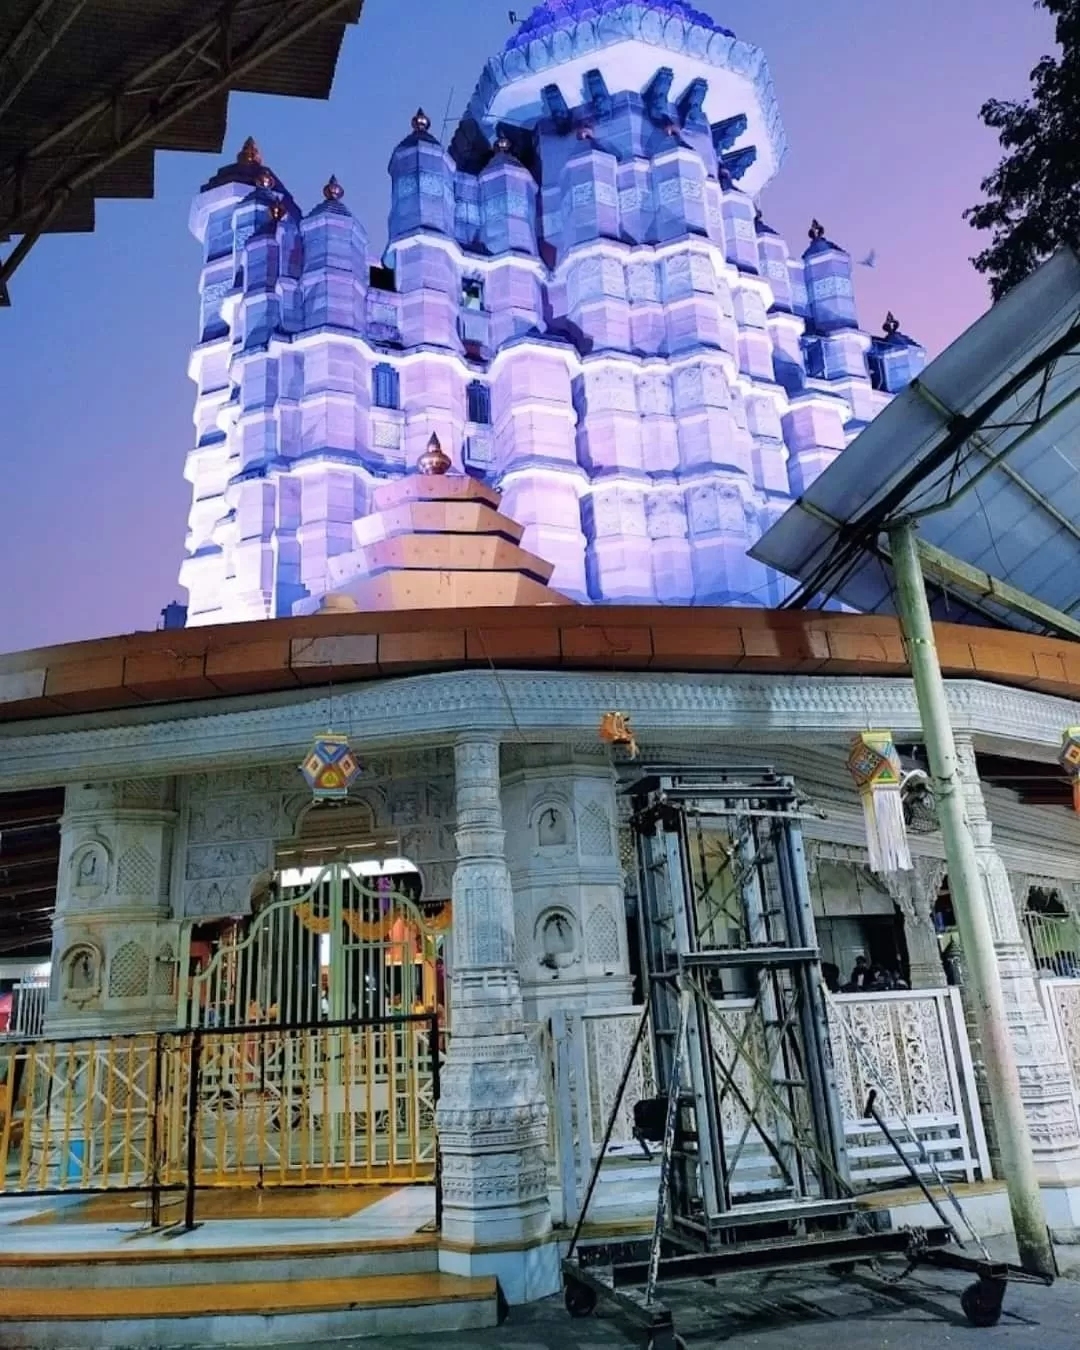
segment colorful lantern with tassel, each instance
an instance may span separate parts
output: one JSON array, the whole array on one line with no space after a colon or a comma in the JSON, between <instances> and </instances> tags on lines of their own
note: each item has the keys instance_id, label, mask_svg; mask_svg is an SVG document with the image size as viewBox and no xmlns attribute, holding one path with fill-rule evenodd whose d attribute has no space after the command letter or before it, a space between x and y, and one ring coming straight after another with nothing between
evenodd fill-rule
<instances>
[{"instance_id":1,"label":"colorful lantern with tassel","mask_svg":"<svg viewBox=\"0 0 1080 1350\"><path fill-rule=\"evenodd\" d=\"M1069 775L1072 783L1073 809L1080 815L1080 725L1065 729L1062 745L1059 755L1059 762Z\"/></svg>"},{"instance_id":2,"label":"colorful lantern with tassel","mask_svg":"<svg viewBox=\"0 0 1080 1350\"><path fill-rule=\"evenodd\" d=\"M347 797L349 787L361 772L361 766L350 747L346 736L328 731L316 738L311 749L300 767L301 771L311 790L316 801L329 800L339 800Z\"/></svg>"},{"instance_id":3,"label":"colorful lantern with tassel","mask_svg":"<svg viewBox=\"0 0 1080 1350\"><path fill-rule=\"evenodd\" d=\"M890 731L870 730L857 735L852 744L847 763L858 788L864 811L870 869L879 874L888 874L912 868L906 832L900 787L902 774L899 758Z\"/></svg>"},{"instance_id":4,"label":"colorful lantern with tassel","mask_svg":"<svg viewBox=\"0 0 1080 1350\"><path fill-rule=\"evenodd\" d=\"M625 747L632 758L637 758L638 748L630 723L628 714L621 712L607 712L602 716L598 734L600 739L613 745Z\"/></svg>"}]
</instances>

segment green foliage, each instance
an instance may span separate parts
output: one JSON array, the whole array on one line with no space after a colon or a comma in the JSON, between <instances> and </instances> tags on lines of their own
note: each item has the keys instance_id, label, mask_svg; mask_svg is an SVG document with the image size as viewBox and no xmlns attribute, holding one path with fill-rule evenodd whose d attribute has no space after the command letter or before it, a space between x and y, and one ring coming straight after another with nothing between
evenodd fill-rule
<instances>
[{"instance_id":1,"label":"green foliage","mask_svg":"<svg viewBox=\"0 0 1080 1350\"><path fill-rule=\"evenodd\" d=\"M1080 0L1035 0L1036 5L1053 15L1060 56L1044 56L1031 73L1032 95L1022 102L991 99L979 110L982 121L997 133L1005 156L980 186L987 199L964 213L974 228L991 232L991 243L972 260L976 268L989 276L994 299L998 299L1065 244L1080 250Z\"/></svg>"}]
</instances>

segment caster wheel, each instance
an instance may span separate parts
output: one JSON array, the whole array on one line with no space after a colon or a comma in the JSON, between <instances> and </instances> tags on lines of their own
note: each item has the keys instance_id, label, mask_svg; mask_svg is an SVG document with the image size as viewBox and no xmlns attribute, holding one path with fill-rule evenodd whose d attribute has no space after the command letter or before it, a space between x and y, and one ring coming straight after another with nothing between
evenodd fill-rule
<instances>
[{"instance_id":1,"label":"caster wheel","mask_svg":"<svg viewBox=\"0 0 1080 1350\"><path fill-rule=\"evenodd\" d=\"M594 1311L597 1300L597 1296L594 1290L583 1284L567 1281L564 1292L564 1302L567 1310L572 1318L580 1318L588 1316Z\"/></svg>"},{"instance_id":2,"label":"caster wheel","mask_svg":"<svg viewBox=\"0 0 1080 1350\"><path fill-rule=\"evenodd\" d=\"M965 1288L961 1297L961 1306L969 1322L974 1326L984 1328L996 1325L1000 1319L1004 1292L1004 1284L998 1281L981 1280Z\"/></svg>"}]
</instances>

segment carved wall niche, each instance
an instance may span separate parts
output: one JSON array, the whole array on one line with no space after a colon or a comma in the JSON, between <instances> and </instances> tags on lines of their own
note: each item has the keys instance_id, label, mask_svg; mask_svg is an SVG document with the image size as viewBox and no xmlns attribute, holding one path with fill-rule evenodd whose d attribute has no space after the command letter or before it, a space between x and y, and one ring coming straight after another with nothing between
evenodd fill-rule
<instances>
[{"instance_id":1,"label":"carved wall niche","mask_svg":"<svg viewBox=\"0 0 1080 1350\"><path fill-rule=\"evenodd\" d=\"M546 786L542 786L529 802L526 823L528 851L549 857L570 853L574 842L575 828L572 803L567 796Z\"/></svg>"},{"instance_id":2,"label":"carved wall niche","mask_svg":"<svg viewBox=\"0 0 1080 1350\"><path fill-rule=\"evenodd\" d=\"M69 864L69 892L72 898L80 900L95 900L104 894L109 885L111 866L110 852L105 843L98 839L91 839L78 844L73 851Z\"/></svg>"},{"instance_id":3,"label":"carved wall niche","mask_svg":"<svg viewBox=\"0 0 1080 1350\"><path fill-rule=\"evenodd\" d=\"M102 954L100 948L85 940L72 943L63 953L60 960L61 982L61 1001L83 1008L98 1002L101 996Z\"/></svg>"},{"instance_id":4,"label":"carved wall niche","mask_svg":"<svg viewBox=\"0 0 1080 1350\"><path fill-rule=\"evenodd\" d=\"M533 939L533 952L538 965L550 973L553 978L581 961L580 937L576 917L567 907L555 905L545 908L539 915L534 926Z\"/></svg>"}]
</instances>

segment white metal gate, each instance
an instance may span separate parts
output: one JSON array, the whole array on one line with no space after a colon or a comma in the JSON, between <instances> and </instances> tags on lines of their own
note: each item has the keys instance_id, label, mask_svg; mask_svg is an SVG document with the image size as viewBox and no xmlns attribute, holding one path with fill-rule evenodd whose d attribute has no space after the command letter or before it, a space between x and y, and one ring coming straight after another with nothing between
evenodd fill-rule
<instances>
[{"instance_id":1,"label":"white metal gate","mask_svg":"<svg viewBox=\"0 0 1080 1350\"><path fill-rule=\"evenodd\" d=\"M441 1011L444 996L443 947L449 921L448 909L433 918L425 916L420 906L387 878L371 879L355 861L339 861L282 872L273 898L223 940L201 968L191 972L191 929L185 930L179 1014L181 1027L225 1028L269 1023L292 1026Z\"/></svg>"}]
</instances>

